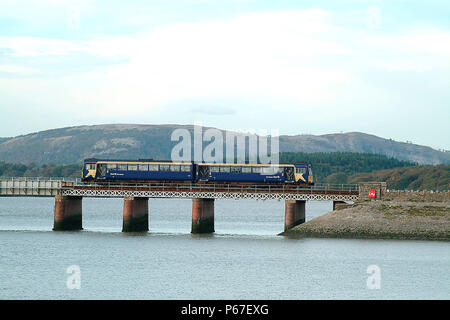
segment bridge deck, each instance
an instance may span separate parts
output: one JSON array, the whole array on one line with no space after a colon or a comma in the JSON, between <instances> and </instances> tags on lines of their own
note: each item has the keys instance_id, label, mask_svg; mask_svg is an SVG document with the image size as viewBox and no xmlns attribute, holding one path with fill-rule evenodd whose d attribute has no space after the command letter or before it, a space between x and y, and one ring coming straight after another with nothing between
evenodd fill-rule
<instances>
[{"instance_id":1,"label":"bridge deck","mask_svg":"<svg viewBox=\"0 0 450 320\"><path fill-rule=\"evenodd\" d=\"M124 184L86 185L77 180L22 178L0 179L0 196L53 196L57 194L69 196L96 197L123 197L127 196L157 198L210 198L219 199L223 198L236 199L255 199L266 200L270 199L289 200L354 201L359 197L358 185L332 185L326 184L316 185L308 188L291 185L231 184L220 184L216 183L210 184L162 183L138 184Z\"/></svg>"}]
</instances>

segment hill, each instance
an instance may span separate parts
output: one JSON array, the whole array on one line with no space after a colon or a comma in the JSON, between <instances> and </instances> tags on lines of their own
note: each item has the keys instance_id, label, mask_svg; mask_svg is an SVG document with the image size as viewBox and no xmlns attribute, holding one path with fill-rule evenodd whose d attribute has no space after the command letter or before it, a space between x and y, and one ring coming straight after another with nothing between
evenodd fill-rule
<instances>
[{"instance_id":1,"label":"hill","mask_svg":"<svg viewBox=\"0 0 450 320\"><path fill-rule=\"evenodd\" d=\"M350 176L347 181L351 183L370 181L386 181L388 189L393 189L400 190L404 189L409 190L450 190L450 165L438 165L436 166L420 166L406 167L384 170L376 171L368 173L360 173Z\"/></svg>"},{"instance_id":2,"label":"hill","mask_svg":"<svg viewBox=\"0 0 450 320\"><path fill-rule=\"evenodd\" d=\"M29 164L33 162L39 165L51 163L62 164L80 163L83 159L91 157L106 158L141 158L170 159L171 150L177 143L170 140L171 133L178 128L184 128L193 131L193 126L171 125L150 125L112 124L107 125L79 126L48 130L20 136L0 139L0 161ZM450 164L450 153L436 150L429 147L394 141L363 133L353 132L340 134L280 136L280 152L302 152L306 153L319 152L348 152L380 154L391 158L423 164Z\"/></svg>"},{"instance_id":3,"label":"hill","mask_svg":"<svg viewBox=\"0 0 450 320\"><path fill-rule=\"evenodd\" d=\"M320 136L310 135L280 136L280 150L284 152L304 152L308 153L315 152L345 152L382 154L388 157L420 164L450 164L450 153L436 150L430 147L409 143L395 141L391 139L386 139L373 135L357 132L350 132L350 133L318 135Z\"/></svg>"}]
</instances>

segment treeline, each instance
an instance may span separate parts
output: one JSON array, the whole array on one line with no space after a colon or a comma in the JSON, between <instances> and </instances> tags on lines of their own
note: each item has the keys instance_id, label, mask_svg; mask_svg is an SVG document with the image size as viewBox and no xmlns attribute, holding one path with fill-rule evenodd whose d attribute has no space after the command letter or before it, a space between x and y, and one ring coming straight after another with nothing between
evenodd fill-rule
<instances>
[{"instance_id":1,"label":"treeline","mask_svg":"<svg viewBox=\"0 0 450 320\"><path fill-rule=\"evenodd\" d=\"M77 164L65 165L57 165L51 163L47 165L37 166L32 163L28 165L20 164L15 164L0 162L0 177L81 177L81 165Z\"/></svg>"},{"instance_id":2,"label":"treeline","mask_svg":"<svg viewBox=\"0 0 450 320\"><path fill-rule=\"evenodd\" d=\"M348 177L357 173L370 172L378 170L402 167L413 166L417 164L411 162L398 160L394 158L389 158L383 155L367 153L336 152L330 153L307 153L299 152L297 153L280 153L280 163L303 162L311 163L316 182L322 183L343 184L348 183Z\"/></svg>"}]
</instances>

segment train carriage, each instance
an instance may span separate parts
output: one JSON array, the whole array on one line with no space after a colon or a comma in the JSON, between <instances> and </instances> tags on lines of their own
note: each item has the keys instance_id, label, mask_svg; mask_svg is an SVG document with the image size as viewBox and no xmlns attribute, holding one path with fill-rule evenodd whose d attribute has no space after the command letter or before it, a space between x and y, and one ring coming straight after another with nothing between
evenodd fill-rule
<instances>
[{"instance_id":1,"label":"train carriage","mask_svg":"<svg viewBox=\"0 0 450 320\"><path fill-rule=\"evenodd\" d=\"M83 168L82 180L86 182L99 181L180 181L193 181L195 173L193 163L188 163L140 160L110 160L86 159Z\"/></svg>"},{"instance_id":2,"label":"train carriage","mask_svg":"<svg viewBox=\"0 0 450 320\"><path fill-rule=\"evenodd\" d=\"M197 181L228 182L242 182L265 183L286 183L313 184L313 179L311 167L310 165L305 163L285 164L228 164L206 163L199 163L196 168Z\"/></svg>"},{"instance_id":3,"label":"train carriage","mask_svg":"<svg viewBox=\"0 0 450 320\"><path fill-rule=\"evenodd\" d=\"M219 182L230 183L262 183L266 184L275 183L279 183L306 185L311 185L314 183L311 165L307 163L279 164L237 164L215 163L188 163L164 161L142 160L116 160L86 159L83 166L82 179L85 183L94 182L110 182L114 181L118 182L151 181L189 181L195 183Z\"/></svg>"}]
</instances>

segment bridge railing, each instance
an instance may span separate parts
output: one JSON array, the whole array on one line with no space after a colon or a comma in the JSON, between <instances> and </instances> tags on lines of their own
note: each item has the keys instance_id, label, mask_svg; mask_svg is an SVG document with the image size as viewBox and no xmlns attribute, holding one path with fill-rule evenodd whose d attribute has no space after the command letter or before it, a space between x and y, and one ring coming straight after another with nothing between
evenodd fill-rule
<instances>
[{"instance_id":1,"label":"bridge railing","mask_svg":"<svg viewBox=\"0 0 450 320\"><path fill-rule=\"evenodd\" d=\"M67 184L63 184L63 188L82 187L86 187L105 190L140 190L138 189L165 191L198 191L225 192L288 192L308 192L312 193L320 191L324 192L329 191L358 192L358 184L319 184L312 186L301 186L285 184L280 185L270 184L238 184L216 183L189 183L167 182L143 183L110 183L106 182L104 183L88 184L78 183L74 185Z\"/></svg>"},{"instance_id":2,"label":"bridge railing","mask_svg":"<svg viewBox=\"0 0 450 320\"><path fill-rule=\"evenodd\" d=\"M328 184L322 183L324 184L316 184L311 187L312 190L337 190L354 191L358 191L359 189L358 184Z\"/></svg>"},{"instance_id":3,"label":"bridge railing","mask_svg":"<svg viewBox=\"0 0 450 320\"><path fill-rule=\"evenodd\" d=\"M166 182L144 183L106 183L84 184L80 178L54 177L5 177L0 179L0 188L41 189L49 189L87 187L106 189L118 189L122 190L129 189L139 189L144 188L147 190L157 189L158 190L184 191L188 190L192 191L203 190L214 191L245 192L319 192L336 191L351 192L358 192L358 184L315 184L312 186L300 186L292 184L243 184L221 183L198 183Z\"/></svg>"},{"instance_id":4,"label":"bridge railing","mask_svg":"<svg viewBox=\"0 0 450 320\"><path fill-rule=\"evenodd\" d=\"M4 177L0 179L0 195L5 196L52 196L56 195L60 191L62 186L67 179L54 177Z\"/></svg>"}]
</instances>

